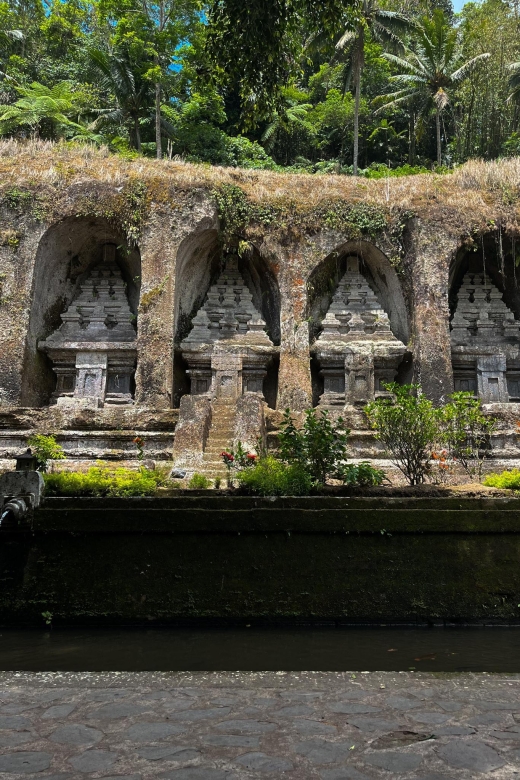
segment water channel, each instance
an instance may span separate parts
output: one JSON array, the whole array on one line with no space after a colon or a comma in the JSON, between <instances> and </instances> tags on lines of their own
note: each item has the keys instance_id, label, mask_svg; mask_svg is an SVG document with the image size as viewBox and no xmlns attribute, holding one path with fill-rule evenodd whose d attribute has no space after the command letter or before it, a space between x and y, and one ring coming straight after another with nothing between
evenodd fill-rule
<instances>
[{"instance_id":1,"label":"water channel","mask_svg":"<svg viewBox=\"0 0 520 780\"><path fill-rule=\"evenodd\" d=\"M30 630L0 629L0 669L7 671L330 671L370 671L489 672L520 673L520 627L503 627L409 628L405 627L277 628L191 629L186 628L142 629L118 628Z\"/></svg>"}]
</instances>

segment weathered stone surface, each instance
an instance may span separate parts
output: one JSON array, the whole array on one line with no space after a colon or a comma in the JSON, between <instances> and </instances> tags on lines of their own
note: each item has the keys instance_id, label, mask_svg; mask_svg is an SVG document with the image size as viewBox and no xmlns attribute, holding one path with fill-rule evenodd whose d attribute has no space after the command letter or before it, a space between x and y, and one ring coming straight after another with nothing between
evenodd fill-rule
<instances>
[{"instance_id":1,"label":"weathered stone surface","mask_svg":"<svg viewBox=\"0 0 520 780\"><path fill-rule=\"evenodd\" d=\"M110 703L100 707L90 713L89 718L100 720L124 718L139 715L148 708L128 702L116 702L114 703Z\"/></svg>"},{"instance_id":2,"label":"weathered stone surface","mask_svg":"<svg viewBox=\"0 0 520 780\"><path fill-rule=\"evenodd\" d=\"M222 731L226 731L240 733L266 733L275 731L277 727L275 723L265 722L247 719L243 720L237 719L221 722L216 724L216 728Z\"/></svg>"},{"instance_id":3,"label":"weathered stone surface","mask_svg":"<svg viewBox=\"0 0 520 780\"><path fill-rule=\"evenodd\" d=\"M417 770L423 760L422 756L405 753L388 751L375 754L365 755L363 759L365 762L390 772L396 773L400 775L408 773Z\"/></svg>"},{"instance_id":4,"label":"weathered stone surface","mask_svg":"<svg viewBox=\"0 0 520 780\"><path fill-rule=\"evenodd\" d=\"M103 733L98 729L80 724L67 724L60 727L53 732L50 737L51 741L71 745L93 745L100 741L103 737Z\"/></svg>"},{"instance_id":5,"label":"weathered stone surface","mask_svg":"<svg viewBox=\"0 0 520 780\"><path fill-rule=\"evenodd\" d=\"M4 755L0 755L0 773L29 774L40 772L48 768L51 762L51 756L45 752L27 752L21 751L14 753L9 753Z\"/></svg>"},{"instance_id":6,"label":"weathered stone surface","mask_svg":"<svg viewBox=\"0 0 520 780\"><path fill-rule=\"evenodd\" d=\"M236 759L236 763L241 765L250 770L254 770L262 772L285 772L293 769L293 764L285 759L274 756L270 756L260 752L256 752L243 755Z\"/></svg>"},{"instance_id":7,"label":"weathered stone surface","mask_svg":"<svg viewBox=\"0 0 520 780\"><path fill-rule=\"evenodd\" d=\"M204 743L210 745L217 747L229 747L252 748L258 748L260 744L260 738L251 736L227 735L213 735L205 738Z\"/></svg>"},{"instance_id":8,"label":"weathered stone surface","mask_svg":"<svg viewBox=\"0 0 520 780\"><path fill-rule=\"evenodd\" d=\"M295 748L296 753L309 759L312 763L320 765L339 762L344 760L349 757L352 744L344 742L334 742L321 739L313 739L298 744Z\"/></svg>"},{"instance_id":9,"label":"weathered stone surface","mask_svg":"<svg viewBox=\"0 0 520 780\"><path fill-rule=\"evenodd\" d=\"M36 735L28 731L2 731L0 734L0 748L12 748L29 742L35 739Z\"/></svg>"},{"instance_id":10,"label":"weathered stone surface","mask_svg":"<svg viewBox=\"0 0 520 780\"><path fill-rule=\"evenodd\" d=\"M484 743L476 741L475 742L453 741L437 749L437 754L451 767L457 769L467 769L477 773L485 773L498 769L506 763L495 750Z\"/></svg>"},{"instance_id":11,"label":"weathered stone surface","mask_svg":"<svg viewBox=\"0 0 520 780\"><path fill-rule=\"evenodd\" d=\"M118 758L118 754L116 753L104 750L88 750L79 756L75 756L70 759L71 765L77 770L83 773L87 773L103 771L111 768Z\"/></svg>"},{"instance_id":12,"label":"weathered stone surface","mask_svg":"<svg viewBox=\"0 0 520 780\"><path fill-rule=\"evenodd\" d=\"M76 704L66 704L62 705L56 705L49 708L43 713L42 718L47 719L58 719L67 717L75 708Z\"/></svg>"},{"instance_id":13,"label":"weathered stone surface","mask_svg":"<svg viewBox=\"0 0 520 780\"><path fill-rule=\"evenodd\" d=\"M254 777L293 777L303 780L384 780L390 776L422 780L464 780L479 776L503 780L512 780L520 771L520 754L515 730L510 740L495 739L496 724L480 725L477 732L467 726L462 740L445 726L430 732L415 717L415 708L408 709L402 717L406 724L391 732L363 732L349 724L350 716L332 710L336 702L362 702L377 707L385 718L395 719L394 696L433 702L450 701L454 727L482 704L518 709L518 675L369 673L365 674L299 672L295 673L196 673L16 674L0 673L0 689L8 689L3 701L35 704L25 714L37 739L32 749L7 745L0 751L0 771L15 776L57 776L57 780L88 778L154 780L159 777L186 780L247 780ZM53 741L56 723L43 717L50 699L54 706L76 705L60 727L85 728L84 720L98 700L101 707L125 703L137 706L149 701L157 719L153 724L147 711L131 716L136 720L129 729L126 718L90 720L102 737L94 746ZM236 718L223 721L218 716L186 722L181 738L171 730L149 733L150 726L177 726L167 719L174 705L183 702L190 704L194 711L219 711L218 703L238 714L254 708L259 714L254 718ZM333 727L332 733L303 734L297 729L311 720L299 714L278 716L280 709L307 701L317 707L316 723ZM493 713L506 719L501 733L517 727L509 709ZM238 723L242 731L221 729L223 724Z\"/></svg>"},{"instance_id":14,"label":"weathered stone surface","mask_svg":"<svg viewBox=\"0 0 520 780\"><path fill-rule=\"evenodd\" d=\"M170 736L182 733L185 729L181 726L177 724L162 722L146 722L137 724L126 730L126 737L137 742L152 742L163 739Z\"/></svg>"}]
</instances>

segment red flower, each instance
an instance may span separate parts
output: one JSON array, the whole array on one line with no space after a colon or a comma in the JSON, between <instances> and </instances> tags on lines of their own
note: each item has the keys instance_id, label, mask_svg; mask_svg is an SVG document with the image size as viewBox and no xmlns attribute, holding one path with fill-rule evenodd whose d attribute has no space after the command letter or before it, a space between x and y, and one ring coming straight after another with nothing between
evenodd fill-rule
<instances>
[{"instance_id":1,"label":"red flower","mask_svg":"<svg viewBox=\"0 0 520 780\"><path fill-rule=\"evenodd\" d=\"M257 456L254 454L249 454L248 453L247 458L252 461L256 460Z\"/></svg>"},{"instance_id":2,"label":"red flower","mask_svg":"<svg viewBox=\"0 0 520 780\"><path fill-rule=\"evenodd\" d=\"M225 461L232 462L234 461L234 458L232 454L226 451L221 452L221 456Z\"/></svg>"}]
</instances>

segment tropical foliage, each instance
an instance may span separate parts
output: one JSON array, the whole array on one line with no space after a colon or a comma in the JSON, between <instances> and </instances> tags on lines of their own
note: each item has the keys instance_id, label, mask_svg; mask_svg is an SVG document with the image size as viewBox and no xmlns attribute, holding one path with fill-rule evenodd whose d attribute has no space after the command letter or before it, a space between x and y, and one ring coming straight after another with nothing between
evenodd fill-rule
<instances>
[{"instance_id":1,"label":"tropical foliage","mask_svg":"<svg viewBox=\"0 0 520 780\"><path fill-rule=\"evenodd\" d=\"M520 25L516 4L502 0L469 1L456 16L449 0L323 0L279 0L275 3L217 0L207 5L198 0L37 0L0 2L0 135L68 141L78 139L107 147L120 154L178 157L194 162L322 174L392 175L449 167L475 156L490 159L520 152Z\"/></svg>"}]
</instances>

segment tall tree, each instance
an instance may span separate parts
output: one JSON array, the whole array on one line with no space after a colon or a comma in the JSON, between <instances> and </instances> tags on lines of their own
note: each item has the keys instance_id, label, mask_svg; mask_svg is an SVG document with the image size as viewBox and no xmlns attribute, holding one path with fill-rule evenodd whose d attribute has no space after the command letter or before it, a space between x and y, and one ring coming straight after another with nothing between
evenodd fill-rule
<instances>
[{"instance_id":1,"label":"tall tree","mask_svg":"<svg viewBox=\"0 0 520 780\"><path fill-rule=\"evenodd\" d=\"M189 38L195 25L200 22L201 0L100 0L100 12L114 28L114 37L113 44L116 49L127 49L130 44L134 52L140 50L141 54L140 70L142 79L153 83L154 99L154 117L156 148L156 157L162 158L162 132L161 105L164 91L172 70L176 64L176 56L181 44Z\"/></svg>"},{"instance_id":2,"label":"tall tree","mask_svg":"<svg viewBox=\"0 0 520 780\"><path fill-rule=\"evenodd\" d=\"M436 135L437 165L442 165L441 119L444 111L450 102L451 94L456 85L468 76L480 63L489 58L489 53L482 53L463 63L462 62L457 30L450 27L444 14L440 9L436 9L431 18L425 17L417 30L416 49L407 51L404 58L388 53L384 55L402 71L391 79L400 87L397 91L381 97L378 102L383 104L379 111L416 101L419 106L419 118L423 119L433 112L435 117Z\"/></svg>"},{"instance_id":3,"label":"tall tree","mask_svg":"<svg viewBox=\"0 0 520 780\"><path fill-rule=\"evenodd\" d=\"M400 37L410 29L411 25L408 19L400 13L382 8L378 0L358 0L357 5L353 8L347 28L336 44L336 56L346 61L344 76L344 92L353 81L354 93L353 175L358 175L359 143L359 116L362 74L365 62L365 47L367 36L387 47L405 47Z\"/></svg>"},{"instance_id":4,"label":"tall tree","mask_svg":"<svg viewBox=\"0 0 520 780\"><path fill-rule=\"evenodd\" d=\"M93 126L96 129L107 123L116 122L130 125L130 136L137 151L141 152L141 133L140 124L149 103L149 86L147 82L138 83L127 59L123 56L98 50L91 50L90 55L93 64L101 76L103 86L113 93L117 106L110 108L102 109Z\"/></svg>"}]
</instances>

